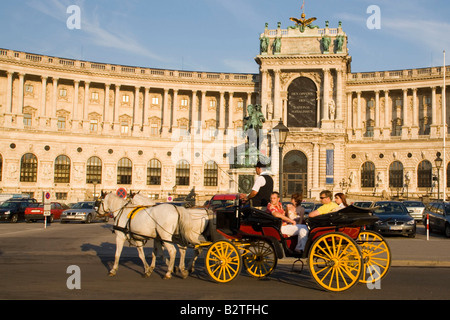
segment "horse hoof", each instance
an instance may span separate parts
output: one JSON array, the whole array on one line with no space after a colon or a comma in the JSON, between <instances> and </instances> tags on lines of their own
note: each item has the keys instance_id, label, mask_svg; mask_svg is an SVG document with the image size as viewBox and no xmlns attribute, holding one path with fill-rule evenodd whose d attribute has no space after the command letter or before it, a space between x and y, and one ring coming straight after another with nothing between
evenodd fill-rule
<instances>
[{"instance_id":1,"label":"horse hoof","mask_svg":"<svg viewBox=\"0 0 450 320\"><path fill-rule=\"evenodd\" d=\"M181 273L182 279L187 279L189 275L189 272L185 270L186 271L182 271Z\"/></svg>"},{"instance_id":2,"label":"horse hoof","mask_svg":"<svg viewBox=\"0 0 450 320\"><path fill-rule=\"evenodd\" d=\"M147 272L143 274L142 277L145 278L150 278L150 277L152 273L153 272Z\"/></svg>"},{"instance_id":3,"label":"horse hoof","mask_svg":"<svg viewBox=\"0 0 450 320\"><path fill-rule=\"evenodd\" d=\"M162 279L165 280L169 280L173 277L171 276L167 276L167 275Z\"/></svg>"},{"instance_id":4,"label":"horse hoof","mask_svg":"<svg viewBox=\"0 0 450 320\"><path fill-rule=\"evenodd\" d=\"M114 272L109 272L108 275L110 277L115 277L116 275L116 273Z\"/></svg>"}]
</instances>

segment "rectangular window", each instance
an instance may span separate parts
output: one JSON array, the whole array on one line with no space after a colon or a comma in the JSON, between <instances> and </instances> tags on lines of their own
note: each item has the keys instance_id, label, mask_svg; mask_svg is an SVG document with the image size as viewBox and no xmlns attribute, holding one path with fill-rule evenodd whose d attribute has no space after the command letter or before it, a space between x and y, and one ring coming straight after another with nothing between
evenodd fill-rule
<instances>
[{"instance_id":1,"label":"rectangular window","mask_svg":"<svg viewBox=\"0 0 450 320\"><path fill-rule=\"evenodd\" d=\"M56 200L67 200L68 198L68 193L58 192L56 194Z\"/></svg>"},{"instance_id":2,"label":"rectangular window","mask_svg":"<svg viewBox=\"0 0 450 320\"><path fill-rule=\"evenodd\" d=\"M90 131L93 132L97 132L98 130L98 120L91 120L90 123Z\"/></svg>"},{"instance_id":3,"label":"rectangular window","mask_svg":"<svg viewBox=\"0 0 450 320\"><path fill-rule=\"evenodd\" d=\"M128 95L123 95L123 102L125 103L129 103L130 100L130 96Z\"/></svg>"},{"instance_id":4,"label":"rectangular window","mask_svg":"<svg viewBox=\"0 0 450 320\"><path fill-rule=\"evenodd\" d=\"M57 124L58 130L65 130L66 128L66 118L64 117L58 117L58 121Z\"/></svg>"},{"instance_id":5,"label":"rectangular window","mask_svg":"<svg viewBox=\"0 0 450 320\"><path fill-rule=\"evenodd\" d=\"M31 85L25 85L25 92L28 93L33 93L34 89L35 88Z\"/></svg>"},{"instance_id":6,"label":"rectangular window","mask_svg":"<svg viewBox=\"0 0 450 320\"><path fill-rule=\"evenodd\" d=\"M128 134L129 130L129 126L128 122L122 122L121 125L121 134Z\"/></svg>"},{"instance_id":7,"label":"rectangular window","mask_svg":"<svg viewBox=\"0 0 450 320\"><path fill-rule=\"evenodd\" d=\"M67 90L65 89L60 89L59 93L60 97L67 97Z\"/></svg>"},{"instance_id":8,"label":"rectangular window","mask_svg":"<svg viewBox=\"0 0 450 320\"><path fill-rule=\"evenodd\" d=\"M157 136L159 132L158 127L158 125L154 124L153 125L152 123L151 128L150 134L153 136Z\"/></svg>"},{"instance_id":9,"label":"rectangular window","mask_svg":"<svg viewBox=\"0 0 450 320\"><path fill-rule=\"evenodd\" d=\"M153 97L152 100L152 105L159 105L159 98L157 97Z\"/></svg>"},{"instance_id":10,"label":"rectangular window","mask_svg":"<svg viewBox=\"0 0 450 320\"><path fill-rule=\"evenodd\" d=\"M23 122L25 127L31 127L32 125L32 115L30 114L24 114Z\"/></svg>"},{"instance_id":11,"label":"rectangular window","mask_svg":"<svg viewBox=\"0 0 450 320\"><path fill-rule=\"evenodd\" d=\"M92 92L91 99L94 101L98 101L99 99L99 93L97 92Z\"/></svg>"}]
</instances>

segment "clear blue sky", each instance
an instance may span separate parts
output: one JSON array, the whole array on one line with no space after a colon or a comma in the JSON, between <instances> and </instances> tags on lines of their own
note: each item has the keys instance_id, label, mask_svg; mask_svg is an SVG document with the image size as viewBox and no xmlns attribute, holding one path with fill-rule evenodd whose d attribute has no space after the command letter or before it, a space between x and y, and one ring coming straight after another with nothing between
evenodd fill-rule
<instances>
[{"instance_id":1,"label":"clear blue sky","mask_svg":"<svg viewBox=\"0 0 450 320\"><path fill-rule=\"evenodd\" d=\"M0 15L0 48L9 49L53 56L100 62L144 67L217 72L229 72L258 73L258 67L253 58L259 53L259 36L267 22L272 30L281 22L284 29L293 24L288 18L300 16L300 10L303 0L139 0L24 0L8 1L2 0ZM305 11L308 17L318 17L316 24L323 28L326 20L330 20L330 27L337 27L338 21L342 21L344 31L348 34L350 53L353 58L352 72L395 70L443 65L443 49L450 53L450 2L443 0L420 1L416 0L306 0ZM81 29L69 30L66 23L71 14L66 13L70 5L77 5L81 10ZM370 5L377 5L381 11L380 29L371 30L367 26L367 21L371 15L366 11Z\"/></svg>"}]
</instances>

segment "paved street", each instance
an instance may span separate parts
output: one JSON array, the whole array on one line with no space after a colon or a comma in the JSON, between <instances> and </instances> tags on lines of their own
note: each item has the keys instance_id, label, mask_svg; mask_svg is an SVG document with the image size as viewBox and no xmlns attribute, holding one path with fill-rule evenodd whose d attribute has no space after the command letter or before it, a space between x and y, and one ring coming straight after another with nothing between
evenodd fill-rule
<instances>
[{"instance_id":1,"label":"paved street","mask_svg":"<svg viewBox=\"0 0 450 320\"><path fill-rule=\"evenodd\" d=\"M307 269L301 275L290 272L292 259L281 260L276 270L268 279L258 281L248 276L245 271L234 281L225 285L219 285L210 281L200 259L196 273L184 281L178 275L168 281L161 280L166 268L160 261L153 275L148 280L141 277L143 269L135 248L125 247L117 277L113 278L107 277L107 273L112 263L115 249L114 236L111 232L111 224L97 223L89 225L55 223L45 230L42 224L16 224L0 223L0 278L1 282L0 299L14 300L21 299L53 299L76 300L80 299L159 300L253 300L292 300L379 299L384 300L407 299L450 299L450 280L448 274L450 263L450 240L439 234L432 234L430 241L426 241L425 229L419 226L419 233L415 239L395 237L386 238L392 250L393 262L389 274L382 281L380 290L370 290L364 285L359 285L346 292L338 294L327 293L319 289L310 276ZM81 290L68 290L68 281L73 273L67 269L71 266L79 267L81 278ZM148 245L146 251L147 256L152 251Z\"/></svg>"}]
</instances>

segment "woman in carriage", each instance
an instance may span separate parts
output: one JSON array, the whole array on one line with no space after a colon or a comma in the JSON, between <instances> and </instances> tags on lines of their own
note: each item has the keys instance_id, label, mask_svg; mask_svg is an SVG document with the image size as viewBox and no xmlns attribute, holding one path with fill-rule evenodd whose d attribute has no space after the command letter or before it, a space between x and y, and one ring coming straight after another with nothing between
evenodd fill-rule
<instances>
[{"instance_id":1,"label":"woman in carriage","mask_svg":"<svg viewBox=\"0 0 450 320\"><path fill-rule=\"evenodd\" d=\"M270 202L267 207L267 211L275 217L280 218L282 221L281 233L290 237L298 236L298 241L296 246L295 251L299 253L303 252L305 246L308 233L308 229L306 225L297 224L297 222L289 217L285 210L284 210L280 201L280 197L278 192L273 192L270 199Z\"/></svg>"}]
</instances>

